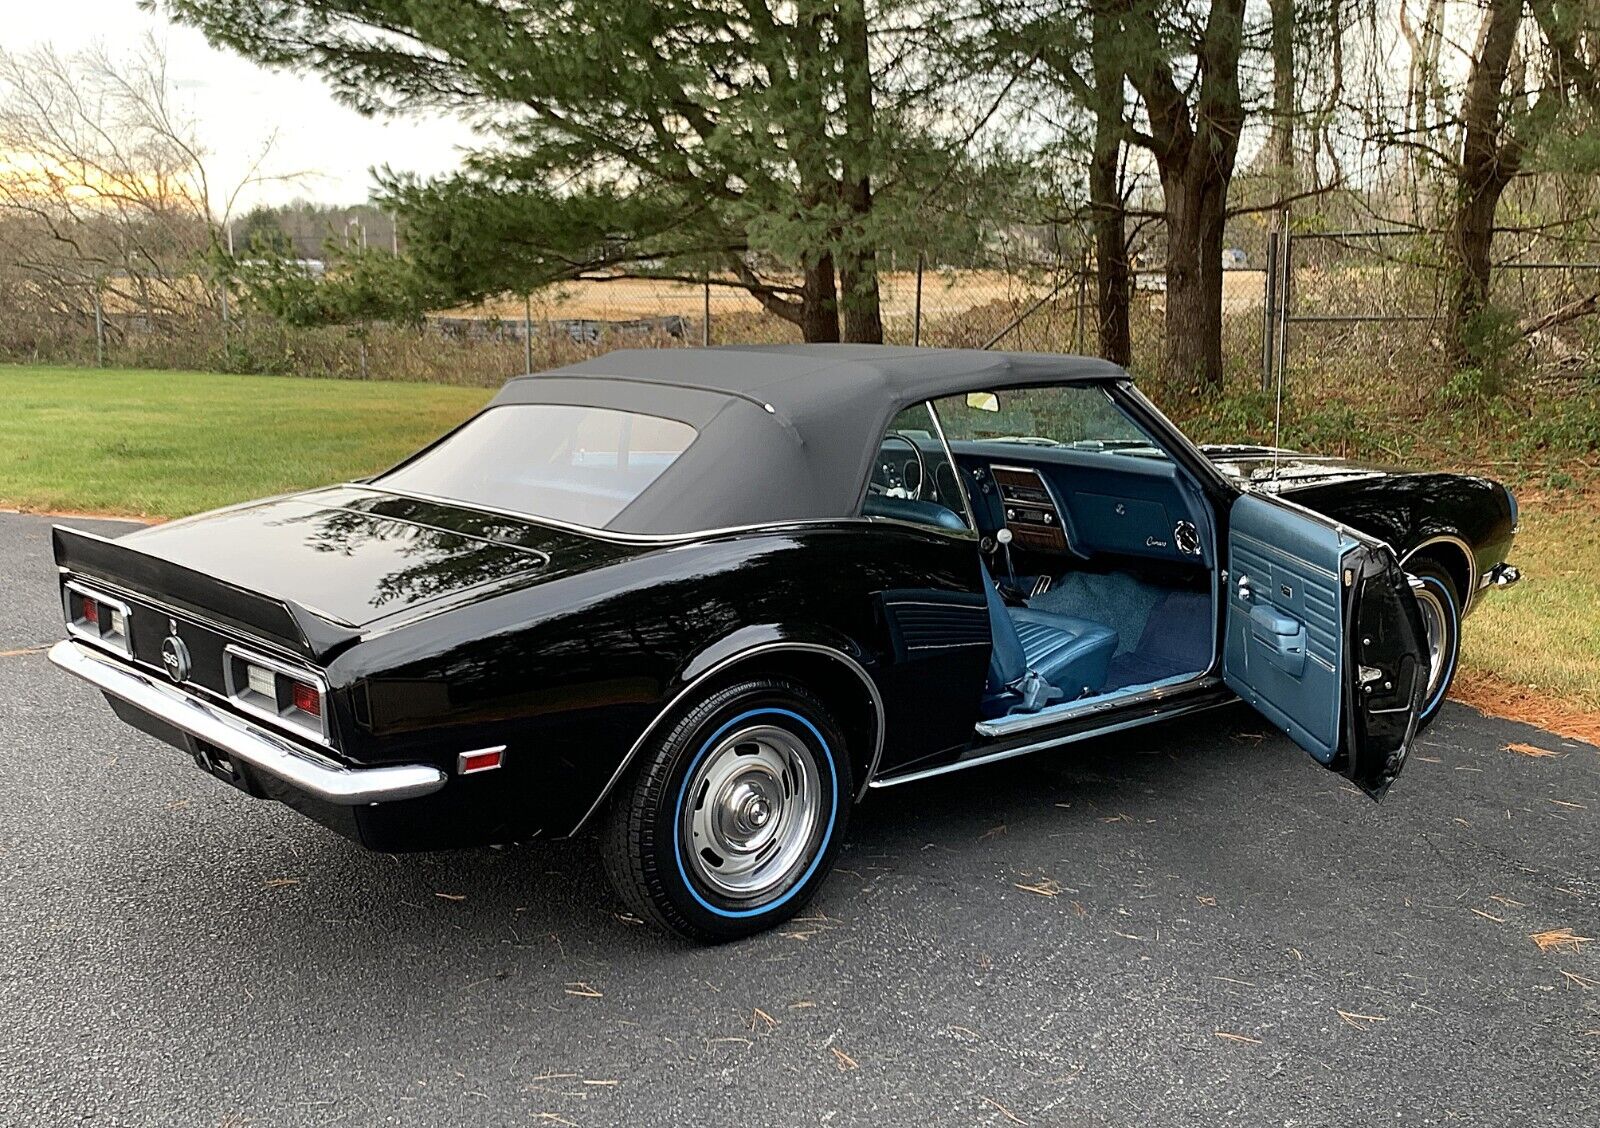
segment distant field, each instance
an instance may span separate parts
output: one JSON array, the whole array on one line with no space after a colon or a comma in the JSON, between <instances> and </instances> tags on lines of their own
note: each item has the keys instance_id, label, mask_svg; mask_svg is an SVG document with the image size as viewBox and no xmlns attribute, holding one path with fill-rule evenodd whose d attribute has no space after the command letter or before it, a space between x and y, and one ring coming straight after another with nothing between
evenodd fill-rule
<instances>
[{"instance_id":1,"label":"distant field","mask_svg":"<svg viewBox=\"0 0 1600 1128\"><path fill-rule=\"evenodd\" d=\"M674 315L698 320L703 314L704 291L701 285L638 279L565 283L534 298L533 319L629 320ZM1022 306L1046 294L1060 279L1047 275L1028 277L1000 271L928 271L924 275L922 302L925 322L996 302ZM889 325L910 325L914 317L916 297L915 272L897 271L880 275L881 314ZM1224 276L1224 304L1230 311L1261 304L1264 276L1257 270L1228 271ZM759 304L743 290L732 286L712 286L711 299L713 322L719 314L762 312ZM520 319L524 312L522 299L510 297L452 311L453 315ZM1151 298L1159 305L1162 296L1156 292Z\"/></svg>"},{"instance_id":2,"label":"distant field","mask_svg":"<svg viewBox=\"0 0 1600 1128\"><path fill-rule=\"evenodd\" d=\"M237 501L366 475L386 467L470 414L492 394L487 390L434 385L168 372L0 366L0 506L160 517L178 516Z\"/></svg>"}]
</instances>

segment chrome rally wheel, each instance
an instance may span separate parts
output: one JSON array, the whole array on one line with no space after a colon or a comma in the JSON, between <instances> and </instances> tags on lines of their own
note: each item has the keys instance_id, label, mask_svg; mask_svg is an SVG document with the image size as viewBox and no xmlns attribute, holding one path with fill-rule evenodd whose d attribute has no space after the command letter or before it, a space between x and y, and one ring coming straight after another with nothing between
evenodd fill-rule
<instances>
[{"instance_id":1,"label":"chrome rally wheel","mask_svg":"<svg viewBox=\"0 0 1600 1128\"><path fill-rule=\"evenodd\" d=\"M729 900L758 903L789 883L805 860L822 810L819 767L811 749L786 728L756 722L724 735L701 759L698 767L685 784L680 840L692 880Z\"/></svg>"}]
</instances>

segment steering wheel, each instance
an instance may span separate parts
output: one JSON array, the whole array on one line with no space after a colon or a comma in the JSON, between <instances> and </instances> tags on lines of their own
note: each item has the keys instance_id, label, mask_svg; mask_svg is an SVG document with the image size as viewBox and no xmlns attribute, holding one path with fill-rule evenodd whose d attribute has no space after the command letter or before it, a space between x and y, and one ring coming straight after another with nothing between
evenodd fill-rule
<instances>
[{"instance_id":1,"label":"steering wheel","mask_svg":"<svg viewBox=\"0 0 1600 1128\"><path fill-rule=\"evenodd\" d=\"M888 495L897 490L897 495L920 501L927 478L927 466L922 450L914 440L899 431L892 431L887 433L880 446L879 464L875 467L868 485L869 492ZM917 480L914 487L906 485L903 475L895 470L891 461L885 457L884 451L893 443L902 443L912 452L917 468Z\"/></svg>"}]
</instances>

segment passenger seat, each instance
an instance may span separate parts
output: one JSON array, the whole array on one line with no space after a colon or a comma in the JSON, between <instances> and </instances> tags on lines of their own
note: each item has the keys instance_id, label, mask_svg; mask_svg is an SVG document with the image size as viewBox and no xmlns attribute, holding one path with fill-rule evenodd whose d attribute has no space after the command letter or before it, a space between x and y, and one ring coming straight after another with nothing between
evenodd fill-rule
<instances>
[{"instance_id":1,"label":"passenger seat","mask_svg":"<svg viewBox=\"0 0 1600 1128\"><path fill-rule=\"evenodd\" d=\"M1008 693L1022 696L1026 709L1037 709L1053 701L1070 700L1100 692L1105 685L1109 663L1118 645L1117 631L1090 620L1033 609L1010 607L1004 602L985 566L982 575L991 623L992 649L989 676L990 695L997 698ZM1029 682L1044 682L1056 692L1041 696Z\"/></svg>"}]
</instances>

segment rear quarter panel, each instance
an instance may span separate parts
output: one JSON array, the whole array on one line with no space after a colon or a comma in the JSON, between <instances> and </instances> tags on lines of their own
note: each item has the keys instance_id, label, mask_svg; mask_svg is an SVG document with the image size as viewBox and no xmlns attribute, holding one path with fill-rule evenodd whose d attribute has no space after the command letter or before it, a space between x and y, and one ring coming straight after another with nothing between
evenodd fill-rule
<instances>
[{"instance_id":1,"label":"rear quarter panel","mask_svg":"<svg viewBox=\"0 0 1600 1128\"><path fill-rule=\"evenodd\" d=\"M329 666L330 681L348 706L347 755L360 762L426 761L452 771L457 752L498 744L508 746L504 769L452 781L451 787L475 793L484 841L569 828L589 809L647 726L698 672L763 641L791 638L831 645L865 667L884 699L886 764L916 758L966 740L976 717L989 643L907 654L883 611L886 592L930 592L957 598L980 591L975 541L894 522L858 521L834 526L802 526L671 546L646 547L597 569L500 594L367 638Z\"/></svg>"}]
</instances>

